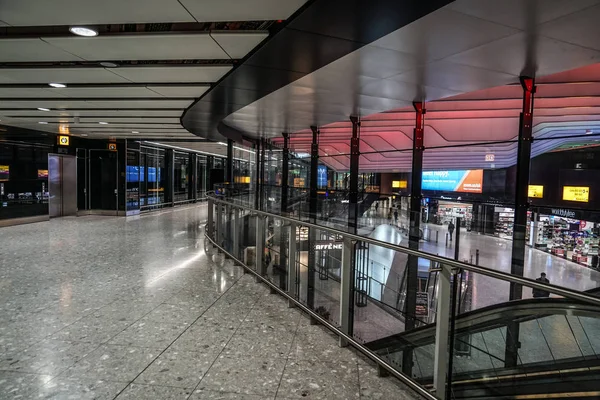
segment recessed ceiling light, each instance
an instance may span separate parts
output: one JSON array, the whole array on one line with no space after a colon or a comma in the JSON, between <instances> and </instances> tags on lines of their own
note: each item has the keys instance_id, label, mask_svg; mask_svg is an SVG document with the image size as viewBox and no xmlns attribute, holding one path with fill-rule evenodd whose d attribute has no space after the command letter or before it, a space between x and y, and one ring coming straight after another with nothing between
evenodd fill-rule
<instances>
[{"instance_id":1,"label":"recessed ceiling light","mask_svg":"<svg viewBox=\"0 0 600 400\"><path fill-rule=\"evenodd\" d=\"M49 87L50 86L54 88L65 88L66 86L66 84L58 83L49 83Z\"/></svg>"},{"instance_id":2,"label":"recessed ceiling light","mask_svg":"<svg viewBox=\"0 0 600 400\"><path fill-rule=\"evenodd\" d=\"M102 122L97 122L102 125L107 125L108 123L109 122L105 122L101 121Z\"/></svg>"},{"instance_id":3,"label":"recessed ceiling light","mask_svg":"<svg viewBox=\"0 0 600 400\"><path fill-rule=\"evenodd\" d=\"M584 133L588 134L588 135L593 133L594 132L590 130L586 130L586 132Z\"/></svg>"},{"instance_id":4,"label":"recessed ceiling light","mask_svg":"<svg viewBox=\"0 0 600 400\"><path fill-rule=\"evenodd\" d=\"M115 63L111 62L100 62L100 64L102 67L109 68L115 68L119 67L119 65Z\"/></svg>"},{"instance_id":5,"label":"recessed ceiling light","mask_svg":"<svg viewBox=\"0 0 600 400\"><path fill-rule=\"evenodd\" d=\"M98 35L98 31L95 30L90 28L78 26L74 26L69 28L70 32L76 35L80 36L89 37L93 37Z\"/></svg>"},{"instance_id":6,"label":"recessed ceiling light","mask_svg":"<svg viewBox=\"0 0 600 400\"><path fill-rule=\"evenodd\" d=\"M42 121L37 122L40 124L48 124L48 122Z\"/></svg>"},{"instance_id":7,"label":"recessed ceiling light","mask_svg":"<svg viewBox=\"0 0 600 400\"><path fill-rule=\"evenodd\" d=\"M140 133L137 131L132 131L131 133L136 134Z\"/></svg>"},{"instance_id":8,"label":"recessed ceiling light","mask_svg":"<svg viewBox=\"0 0 600 400\"><path fill-rule=\"evenodd\" d=\"M50 111L50 109L41 107L36 108L40 111L46 111L46 112Z\"/></svg>"}]
</instances>

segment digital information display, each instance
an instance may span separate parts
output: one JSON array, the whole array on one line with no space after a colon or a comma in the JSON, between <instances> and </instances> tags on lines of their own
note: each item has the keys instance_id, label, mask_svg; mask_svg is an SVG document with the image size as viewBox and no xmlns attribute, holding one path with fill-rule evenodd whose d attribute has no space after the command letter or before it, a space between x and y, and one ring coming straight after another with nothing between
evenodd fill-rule
<instances>
[{"instance_id":1,"label":"digital information display","mask_svg":"<svg viewBox=\"0 0 600 400\"><path fill-rule=\"evenodd\" d=\"M563 186L563 200L569 201L584 202L589 202L589 187L585 187Z\"/></svg>"},{"instance_id":2,"label":"digital information display","mask_svg":"<svg viewBox=\"0 0 600 400\"><path fill-rule=\"evenodd\" d=\"M392 188L405 189L407 188L407 181L405 180L400 180L398 181L392 181Z\"/></svg>"},{"instance_id":3,"label":"digital information display","mask_svg":"<svg viewBox=\"0 0 600 400\"><path fill-rule=\"evenodd\" d=\"M424 171L422 175L422 190L446 191L468 193L482 193L483 175L483 170L457 170L453 171Z\"/></svg>"},{"instance_id":4,"label":"digital information display","mask_svg":"<svg viewBox=\"0 0 600 400\"><path fill-rule=\"evenodd\" d=\"M542 185L529 185L528 188L528 197L531 198L543 198L544 186Z\"/></svg>"},{"instance_id":5,"label":"digital information display","mask_svg":"<svg viewBox=\"0 0 600 400\"><path fill-rule=\"evenodd\" d=\"M328 175L328 169L326 166L322 165L318 165L317 172L317 186L320 187L327 187Z\"/></svg>"},{"instance_id":6,"label":"digital information display","mask_svg":"<svg viewBox=\"0 0 600 400\"><path fill-rule=\"evenodd\" d=\"M0 181L8 181L9 179L9 173L10 169L8 165L0 165Z\"/></svg>"}]
</instances>

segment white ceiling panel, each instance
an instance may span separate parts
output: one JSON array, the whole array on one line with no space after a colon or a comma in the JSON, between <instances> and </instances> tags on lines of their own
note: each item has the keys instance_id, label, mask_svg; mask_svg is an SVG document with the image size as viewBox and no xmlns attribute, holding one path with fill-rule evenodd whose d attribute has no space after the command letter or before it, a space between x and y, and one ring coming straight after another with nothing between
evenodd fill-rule
<instances>
[{"instance_id":1,"label":"white ceiling panel","mask_svg":"<svg viewBox=\"0 0 600 400\"><path fill-rule=\"evenodd\" d=\"M198 21L251 21L288 19L294 12L304 4L308 0L245 0L241 1L237 0L179 0Z\"/></svg>"},{"instance_id":2,"label":"white ceiling panel","mask_svg":"<svg viewBox=\"0 0 600 400\"><path fill-rule=\"evenodd\" d=\"M11 83L46 84L51 82L64 83L88 83L92 84L105 83L127 83L128 80L118 75L114 74L103 68L4 68L0 70L0 83Z\"/></svg>"},{"instance_id":3,"label":"white ceiling panel","mask_svg":"<svg viewBox=\"0 0 600 400\"><path fill-rule=\"evenodd\" d=\"M167 83L206 82L216 82L223 76L232 69L232 66L226 65L207 65L203 66L155 66L123 67L109 70L110 72L130 81L138 83L150 83L154 82Z\"/></svg>"},{"instance_id":4,"label":"white ceiling panel","mask_svg":"<svg viewBox=\"0 0 600 400\"><path fill-rule=\"evenodd\" d=\"M0 40L0 62L40 62L63 61L83 61L80 57L55 47L39 38L4 38Z\"/></svg>"},{"instance_id":5,"label":"white ceiling panel","mask_svg":"<svg viewBox=\"0 0 600 400\"><path fill-rule=\"evenodd\" d=\"M148 117L144 118L140 117L136 118L137 117L81 117L79 122L83 124L88 123L96 123L102 121L109 122L110 126L116 123L138 123L142 124L147 123L179 124L180 124L180 118L158 118Z\"/></svg>"},{"instance_id":6,"label":"white ceiling panel","mask_svg":"<svg viewBox=\"0 0 600 400\"><path fill-rule=\"evenodd\" d=\"M30 110L0 110L0 116L12 116L16 117L29 116L35 117L54 116L65 116L94 117L106 117L98 120L105 120L107 116L108 118L126 117L166 117L179 119L183 110L121 110L112 109L94 110L79 110L75 109L65 110L52 110L48 112L40 111L36 109L32 109Z\"/></svg>"},{"instance_id":7,"label":"white ceiling panel","mask_svg":"<svg viewBox=\"0 0 600 400\"><path fill-rule=\"evenodd\" d=\"M517 76L521 74L526 63L527 47L528 40L525 33L520 33L453 56L446 59L447 61L506 73ZM533 39L535 43L535 57L538 67L536 75L542 76L590 64L600 60L600 51L580 47L542 36L538 36Z\"/></svg>"},{"instance_id":8,"label":"white ceiling panel","mask_svg":"<svg viewBox=\"0 0 600 400\"><path fill-rule=\"evenodd\" d=\"M10 87L0 87L0 98L65 98L66 96L62 91L49 89L39 88Z\"/></svg>"},{"instance_id":9,"label":"white ceiling panel","mask_svg":"<svg viewBox=\"0 0 600 400\"><path fill-rule=\"evenodd\" d=\"M227 55L211 37L207 32L197 34L155 34L100 36L89 38L71 36L67 37L48 37L44 40L63 50L76 55L85 60L91 61L112 60L170 60L193 59L229 59Z\"/></svg>"},{"instance_id":10,"label":"white ceiling panel","mask_svg":"<svg viewBox=\"0 0 600 400\"><path fill-rule=\"evenodd\" d=\"M529 13L534 11L536 23L541 24L575 12L597 4L599 0L543 0L543 7L537 7L536 1L510 0L457 0L446 7L456 11L479 18L524 30L527 26ZM535 9L531 9L528 7L534 7Z\"/></svg>"},{"instance_id":11,"label":"white ceiling panel","mask_svg":"<svg viewBox=\"0 0 600 400\"><path fill-rule=\"evenodd\" d=\"M591 8L566 16L555 21L548 22L540 27L540 33L546 36L561 40L584 47L600 50L600 45L597 39L600 35L600 24L598 24L598 18L600 18L600 5L595 7Z\"/></svg>"},{"instance_id":12,"label":"white ceiling panel","mask_svg":"<svg viewBox=\"0 0 600 400\"><path fill-rule=\"evenodd\" d=\"M159 94L165 97L175 98L179 97L190 98L195 98L199 97L207 91L211 87L207 85L198 85L176 86L152 86L147 86L148 89Z\"/></svg>"},{"instance_id":13,"label":"white ceiling panel","mask_svg":"<svg viewBox=\"0 0 600 400\"><path fill-rule=\"evenodd\" d=\"M89 103L93 105L89 108L138 108L142 109L147 108L173 108L186 109L194 100L121 100L123 101L116 100L91 100Z\"/></svg>"},{"instance_id":14,"label":"white ceiling panel","mask_svg":"<svg viewBox=\"0 0 600 400\"><path fill-rule=\"evenodd\" d=\"M437 60L462 51L517 33L516 29L497 24L456 12L446 8L442 8L372 43L371 45L416 55L421 62Z\"/></svg>"},{"instance_id":15,"label":"white ceiling panel","mask_svg":"<svg viewBox=\"0 0 600 400\"><path fill-rule=\"evenodd\" d=\"M0 6L3 21L14 26L72 25L77 24L83 25L166 22L195 22L186 10L175 0L86 0L0 0Z\"/></svg>"},{"instance_id":16,"label":"white ceiling panel","mask_svg":"<svg viewBox=\"0 0 600 400\"><path fill-rule=\"evenodd\" d=\"M76 100L40 100L34 99L28 100L6 101L0 99L0 109L21 108L29 108L33 109L40 107L55 109L74 109L97 108L115 109L132 108L148 109L155 108L161 108L186 109L192 102L192 100L96 100L92 101Z\"/></svg>"},{"instance_id":17,"label":"white ceiling panel","mask_svg":"<svg viewBox=\"0 0 600 400\"><path fill-rule=\"evenodd\" d=\"M70 87L53 90L59 92L64 96L72 98L109 98L113 97L122 98L139 98L148 97L161 98L161 95L144 87L114 87L107 86L103 87Z\"/></svg>"},{"instance_id":18,"label":"white ceiling panel","mask_svg":"<svg viewBox=\"0 0 600 400\"><path fill-rule=\"evenodd\" d=\"M220 32L218 33L211 33L212 38L224 49L231 59L240 59L245 56L261 42L268 37L268 32Z\"/></svg>"}]
</instances>

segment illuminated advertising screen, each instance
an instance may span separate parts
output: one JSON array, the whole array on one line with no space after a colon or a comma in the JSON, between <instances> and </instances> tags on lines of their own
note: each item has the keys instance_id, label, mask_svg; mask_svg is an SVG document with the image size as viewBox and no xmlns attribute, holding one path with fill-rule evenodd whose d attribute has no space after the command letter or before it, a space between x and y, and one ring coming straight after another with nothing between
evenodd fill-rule
<instances>
[{"instance_id":1,"label":"illuminated advertising screen","mask_svg":"<svg viewBox=\"0 0 600 400\"><path fill-rule=\"evenodd\" d=\"M444 191L468 193L482 193L483 175L483 170L457 170L453 171L424 171L422 175L422 189L425 190Z\"/></svg>"},{"instance_id":2,"label":"illuminated advertising screen","mask_svg":"<svg viewBox=\"0 0 600 400\"><path fill-rule=\"evenodd\" d=\"M44 170L38 169L37 173L38 177L38 179L48 179L48 170Z\"/></svg>"},{"instance_id":3,"label":"illuminated advertising screen","mask_svg":"<svg viewBox=\"0 0 600 400\"><path fill-rule=\"evenodd\" d=\"M392 181L392 188L406 189L407 187L407 181L405 180L400 180L398 181Z\"/></svg>"},{"instance_id":4,"label":"illuminated advertising screen","mask_svg":"<svg viewBox=\"0 0 600 400\"><path fill-rule=\"evenodd\" d=\"M589 187L588 187L563 186L563 200L569 201L584 202L589 202Z\"/></svg>"},{"instance_id":5,"label":"illuminated advertising screen","mask_svg":"<svg viewBox=\"0 0 600 400\"><path fill-rule=\"evenodd\" d=\"M326 166L322 165L318 165L317 174L317 186L320 187L327 187L327 183L328 173L327 175L328 170Z\"/></svg>"},{"instance_id":6,"label":"illuminated advertising screen","mask_svg":"<svg viewBox=\"0 0 600 400\"><path fill-rule=\"evenodd\" d=\"M542 185L529 185L528 188L528 197L531 198L543 198L544 186Z\"/></svg>"},{"instance_id":7,"label":"illuminated advertising screen","mask_svg":"<svg viewBox=\"0 0 600 400\"><path fill-rule=\"evenodd\" d=\"M9 180L9 166L5 165L0 165L0 182Z\"/></svg>"}]
</instances>

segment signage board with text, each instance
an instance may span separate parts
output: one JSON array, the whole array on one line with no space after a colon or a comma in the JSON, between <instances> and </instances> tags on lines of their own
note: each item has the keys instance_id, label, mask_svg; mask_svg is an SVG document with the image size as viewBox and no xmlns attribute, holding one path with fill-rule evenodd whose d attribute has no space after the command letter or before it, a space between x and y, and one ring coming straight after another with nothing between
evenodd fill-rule
<instances>
[{"instance_id":1,"label":"signage board with text","mask_svg":"<svg viewBox=\"0 0 600 400\"><path fill-rule=\"evenodd\" d=\"M528 197L531 198L543 198L544 186L542 185L529 185L528 188Z\"/></svg>"},{"instance_id":2,"label":"signage board with text","mask_svg":"<svg viewBox=\"0 0 600 400\"><path fill-rule=\"evenodd\" d=\"M422 174L422 189L425 190L446 191L468 193L482 193L483 185L483 170L457 170L453 171L424 171Z\"/></svg>"},{"instance_id":3,"label":"signage board with text","mask_svg":"<svg viewBox=\"0 0 600 400\"><path fill-rule=\"evenodd\" d=\"M569 201L582 202L589 202L589 187L567 186L563 186L563 200Z\"/></svg>"}]
</instances>

